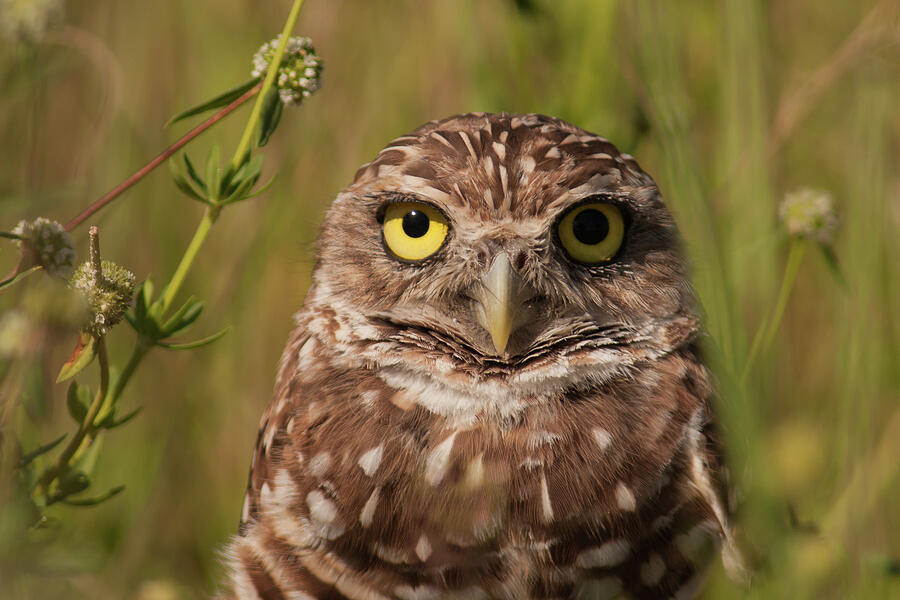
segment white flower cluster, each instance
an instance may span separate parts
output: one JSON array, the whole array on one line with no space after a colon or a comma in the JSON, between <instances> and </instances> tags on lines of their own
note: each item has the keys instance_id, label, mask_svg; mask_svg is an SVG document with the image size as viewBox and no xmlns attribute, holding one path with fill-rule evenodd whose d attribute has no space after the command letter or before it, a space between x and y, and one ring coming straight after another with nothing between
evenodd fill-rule
<instances>
[{"instance_id":1,"label":"white flower cluster","mask_svg":"<svg viewBox=\"0 0 900 600\"><path fill-rule=\"evenodd\" d=\"M12 42L25 40L32 41L39 39L52 23L60 18L63 10L63 0L0 0L0 35Z\"/></svg>"},{"instance_id":2,"label":"white flower cluster","mask_svg":"<svg viewBox=\"0 0 900 600\"><path fill-rule=\"evenodd\" d=\"M302 101L320 88L321 84L322 61L315 51L310 39L306 37L292 37L288 39L283 58L277 73L276 82L282 102L287 105L300 105ZM280 33L276 38L262 45L253 58L252 77L264 77L272 61L280 43Z\"/></svg>"},{"instance_id":3,"label":"white flower cluster","mask_svg":"<svg viewBox=\"0 0 900 600\"><path fill-rule=\"evenodd\" d=\"M833 197L828 192L809 188L802 188L794 192L786 194L784 199L779 208L779 215L789 234L793 236L804 237L827 245L832 242L838 223L834 207Z\"/></svg>"},{"instance_id":4,"label":"white flower cluster","mask_svg":"<svg viewBox=\"0 0 900 600\"><path fill-rule=\"evenodd\" d=\"M71 237L58 222L41 217L29 222L22 219L12 232L20 237L19 245L26 258L26 263L39 265L52 275L68 278L74 267L75 253Z\"/></svg>"}]
</instances>

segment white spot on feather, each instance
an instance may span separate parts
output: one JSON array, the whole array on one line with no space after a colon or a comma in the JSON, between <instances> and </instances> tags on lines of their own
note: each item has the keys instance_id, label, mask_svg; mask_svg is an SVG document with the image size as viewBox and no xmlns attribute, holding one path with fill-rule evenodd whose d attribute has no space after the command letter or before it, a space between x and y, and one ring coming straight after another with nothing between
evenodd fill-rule
<instances>
[{"instance_id":1,"label":"white spot on feather","mask_svg":"<svg viewBox=\"0 0 900 600\"><path fill-rule=\"evenodd\" d=\"M331 465L331 457L329 453L325 452L320 452L311 458L309 465L309 471L314 477L321 478L326 474Z\"/></svg>"},{"instance_id":2,"label":"white spot on feather","mask_svg":"<svg viewBox=\"0 0 900 600\"><path fill-rule=\"evenodd\" d=\"M380 487L376 487L366 502L360 514L359 519L363 528L367 528L372 524L375 511L379 502L380 494Z\"/></svg>"},{"instance_id":3,"label":"white spot on feather","mask_svg":"<svg viewBox=\"0 0 900 600\"><path fill-rule=\"evenodd\" d=\"M467 133L463 131L459 131L458 133L460 137L464 142L472 158L477 161L477 156Z\"/></svg>"},{"instance_id":4,"label":"white spot on feather","mask_svg":"<svg viewBox=\"0 0 900 600\"><path fill-rule=\"evenodd\" d=\"M382 459L384 448L384 444L380 444L364 453L357 462L365 474L370 477L374 475L378 468Z\"/></svg>"},{"instance_id":5,"label":"white spot on feather","mask_svg":"<svg viewBox=\"0 0 900 600\"><path fill-rule=\"evenodd\" d=\"M504 144L496 142L495 141L492 145L494 151L500 161L502 162L505 160L505 156L506 148Z\"/></svg>"},{"instance_id":6,"label":"white spot on feather","mask_svg":"<svg viewBox=\"0 0 900 600\"><path fill-rule=\"evenodd\" d=\"M600 427L596 427L592 429L592 433L595 441L599 447L601 451L606 450L612 442L612 437L610 433L605 429Z\"/></svg>"},{"instance_id":7,"label":"white spot on feather","mask_svg":"<svg viewBox=\"0 0 900 600\"><path fill-rule=\"evenodd\" d=\"M535 159L530 156L525 156L519 159L520 167L523 173L530 173L534 171L536 164Z\"/></svg>"},{"instance_id":8,"label":"white spot on feather","mask_svg":"<svg viewBox=\"0 0 900 600\"><path fill-rule=\"evenodd\" d=\"M456 435L459 431L455 431L431 451L426 461L425 479L430 485L434 486L438 485L445 475L449 465L449 461Z\"/></svg>"},{"instance_id":9,"label":"white spot on feather","mask_svg":"<svg viewBox=\"0 0 900 600\"><path fill-rule=\"evenodd\" d=\"M270 486L268 482L264 482L261 487L260 494L260 501L263 506L267 505L271 503L272 499L272 491Z\"/></svg>"},{"instance_id":10,"label":"white spot on feather","mask_svg":"<svg viewBox=\"0 0 900 600\"><path fill-rule=\"evenodd\" d=\"M432 547L426 535L422 533L415 547L415 552L417 556L422 562L426 562L432 553Z\"/></svg>"},{"instance_id":11,"label":"white spot on feather","mask_svg":"<svg viewBox=\"0 0 900 600\"><path fill-rule=\"evenodd\" d=\"M463 484L466 489L473 490L482 486L484 479L484 473L483 454L481 453L468 464L463 480Z\"/></svg>"},{"instance_id":12,"label":"white spot on feather","mask_svg":"<svg viewBox=\"0 0 900 600\"><path fill-rule=\"evenodd\" d=\"M629 555L631 550L630 545L627 541L619 539L610 541L603 544L601 546L593 547L581 552L576 559L576 565L582 568L610 567L615 566L623 562Z\"/></svg>"},{"instance_id":13,"label":"white spot on feather","mask_svg":"<svg viewBox=\"0 0 900 600\"><path fill-rule=\"evenodd\" d=\"M666 564L658 553L652 553L645 564L641 566L640 573L641 580L645 586L651 587L657 585L666 571Z\"/></svg>"},{"instance_id":14,"label":"white spot on feather","mask_svg":"<svg viewBox=\"0 0 900 600\"><path fill-rule=\"evenodd\" d=\"M634 511L636 508L636 500L632 491L627 485L620 481L617 485L615 492L617 504L622 511Z\"/></svg>"},{"instance_id":15,"label":"white spot on feather","mask_svg":"<svg viewBox=\"0 0 900 600\"><path fill-rule=\"evenodd\" d=\"M549 522L553 520L554 514L548 489L545 473L541 472L541 501L543 517L545 522Z\"/></svg>"},{"instance_id":16,"label":"white spot on feather","mask_svg":"<svg viewBox=\"0 0 900 600\"><path fill-rule=\"evenodd\" d=\"M707 546L711 538L711 532L717 525L709 521L706 521L695 526L688 532L675 537L675 544L681 554L689 561L696 563L702 558L703 551Z\"/></svg>"},{"instance_id":17,"label":"white spot on feather","mask_svg":"<svg viewBox=\"0 0 900 600\"><path fill-rule=\"evenodd\" d=\"M337 508L332 501L325 497L324 493L317 489L308 493L306 499L309 510L310 520L317 534L321 537L327 539L333 539L341 535L344 530L344 525L338 518Z\"/></svg>"},{"instance_id":18,"label":"white spot on feather","mask_svg":"<svg viewBox=\"0 0 900 600\"><path fill-rule=\"evenodd\" d=\"M408 553L401 548L391 547L377 542L373 542L371 548L375 555L387 562L394 564L409 564L411 561Z\"/></svg>"}]
</instances>

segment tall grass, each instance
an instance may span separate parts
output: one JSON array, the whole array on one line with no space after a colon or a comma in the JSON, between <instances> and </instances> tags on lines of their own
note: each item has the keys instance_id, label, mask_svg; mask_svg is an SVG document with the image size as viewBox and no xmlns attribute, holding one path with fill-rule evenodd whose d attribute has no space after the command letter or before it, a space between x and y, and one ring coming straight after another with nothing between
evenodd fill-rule
<instances>
[{"instance_id":1,"label":"tall grass","mask_svg":"<svg viewBox=\"0 0 900 600\"><path fill-rule=\"evenodd\" d=\"M268 401L277 358L309 281L317 224L334 195L385 142L427 120L469 110L535 111L559 116L611 138L656 178L682 229L710 334L707 350L723 390L718 405L740 501L739 528L759 567L750 593L730 584L717 567L706 598L885 598L900 594L900 481L900 173L897 169L900 144L900 3L888 0L839 3L737 1L487 1L379 3L345 0L307 3L297 32L312 37L325 61L324 88L303 111L288 114L267 155L267 166L281 165L282 176L263 199L228 210L199 256L188 285L208 300L207 327L230 323L234 331L214 346L184 357L160 354L145 361L122 402L146 408L135 421L107 438L97 485L126 483L125 493L95 510L60 512L60 528L37 556L23 556L17 541L0 536L0 597L200 598L220 575L215 551L235 529L259 414ZM288 3L239 0L137 3L69 1L65 24L32 49L0 44L0 228L8 228L24 216L44 215L65 221L180 134L160 127L174 111L248 77L250 56L282 23ZM201 212L174 195L167 175L154 175L99 216L105 254L142 276L171 274ZM817 253L808 251L774 343L756 362L746 385L738 385L751 340L773 304L789 248L776 218L782 195L804 185L828 190L836 197L841 224L835 248L847 286L841 287ZM45 351L23 365L23 409L10 416L0 408L0 426L20 428L29 440L47 440L65 427L64 390L52 383L68 344L50 338ZM205 134L197 144L236 143L242 118ZM0 297L2 312L22 301L22 289ZM0 252L0 273L12 266L15 254L11 245Z\"/></svg>"}]
</instances>

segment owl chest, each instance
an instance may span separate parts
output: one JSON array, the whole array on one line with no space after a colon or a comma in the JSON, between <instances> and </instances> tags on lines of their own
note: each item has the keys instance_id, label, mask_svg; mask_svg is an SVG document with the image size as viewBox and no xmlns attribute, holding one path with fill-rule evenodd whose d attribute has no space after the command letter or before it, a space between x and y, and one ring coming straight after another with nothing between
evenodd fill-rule
<instances>
[{"instance_id":1,"label":"owl chest","mask_svg":"<svg viewBox=\"0 0 900 600\"><path fill-rule=\"evenodd\" d=\"M441 428L431 414L412 407L386 417L377 413L331 411L309 425L293 450L304 484L302 509L316 533L338 548L346 541L378 560L401 565L456 565L460 568L483 568L504 555L506 563L513 551L521 568L538 567L551 559L551 547L562 540L581 535L611 513L634 509L635 492L620 481L626 465L611 453L602 459L592 428L561 429L518 427L506 429L484 426Z\"/></svg>"}]
</instances>

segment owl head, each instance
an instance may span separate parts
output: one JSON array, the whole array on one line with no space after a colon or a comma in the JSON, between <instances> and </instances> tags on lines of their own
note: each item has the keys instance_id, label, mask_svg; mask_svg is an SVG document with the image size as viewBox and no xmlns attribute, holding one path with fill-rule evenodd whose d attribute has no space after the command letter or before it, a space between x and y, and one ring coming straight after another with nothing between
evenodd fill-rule
<instances>
[{"instance_id":1,"label":"owl head","mask_svg":"<svg viewBox=\"0 0 900 600\"><path fill-rule=\"evenodd\" d=\"M553 367L565 363L566 378L578 373L622 370L643 357L662 354L696 333L696 316L675 225L653 181L628 154L621 154L609 141L558 119L534 114L467 114L431 122L392 142L357 172L354 180L337 198L327 214L321 235L311 303L334 317L336 343L351 345L358 356L389 366L484 381L501 377L506 383L551 380Z\"/></svg>"}]
</instances>

